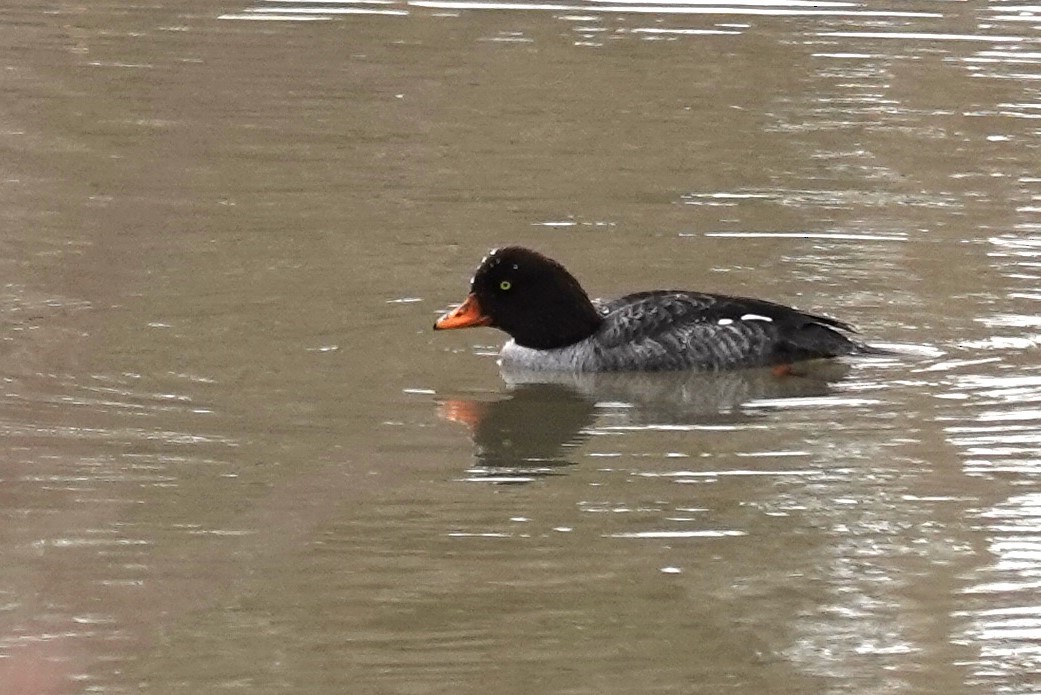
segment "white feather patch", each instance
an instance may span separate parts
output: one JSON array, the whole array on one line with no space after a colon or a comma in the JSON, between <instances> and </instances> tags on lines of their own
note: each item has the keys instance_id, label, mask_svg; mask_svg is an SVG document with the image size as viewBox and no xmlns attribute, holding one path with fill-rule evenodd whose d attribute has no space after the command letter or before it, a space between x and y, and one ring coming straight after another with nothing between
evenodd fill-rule
<instances>
[{"instance_id":1,"label":"white feather patch","mask_svg":"<svg viewBox=\"0 0 1041 695\"><path fill-rule=\"evenodd\" d=\"M760 321L771 322L774 320L768 317L756 314L751 313L743 315L740 317L742 321Z\"/></svg>"}]
</instances>

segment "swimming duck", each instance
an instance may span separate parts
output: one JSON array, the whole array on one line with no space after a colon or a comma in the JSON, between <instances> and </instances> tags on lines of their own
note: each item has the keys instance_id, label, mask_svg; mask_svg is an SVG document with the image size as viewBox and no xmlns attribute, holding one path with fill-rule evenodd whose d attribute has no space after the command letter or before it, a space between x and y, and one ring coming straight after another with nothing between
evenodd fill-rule
<instances>
[{"instance_id":1,"label":"swimming duck","mask_svg":"<svg viewBox=\"0 0 1041 695\"><path fill-rule=\"evenodd\" d=\"M845 355L886 354L885 350L867 345L845 335L855 331L850 324L764 300L688 291L657 290L632 294L610 301L592 301L572 274L556 261L528 248L513 246L492 250L482 261L471 281L470 293L461 305L436 320L434 330L487 326L500 329L512 338L501 348L500 364L505 368L547 371L592 372L686 370L706 371L771 366L780 375L794 362Z\"/></svg>"}]
</instances>

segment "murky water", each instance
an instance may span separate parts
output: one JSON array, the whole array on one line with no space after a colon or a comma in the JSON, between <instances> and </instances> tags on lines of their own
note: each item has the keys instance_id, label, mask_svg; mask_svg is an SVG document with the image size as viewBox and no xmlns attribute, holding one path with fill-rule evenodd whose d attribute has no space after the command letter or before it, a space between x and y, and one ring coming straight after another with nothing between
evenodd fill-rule
<instances>
[{"instance_id":1,"label":"murky water","mask_svg":"<svg viewBox=\"0 0 1041 695\"><path fill-rule=\"evenodd\" d=\"M0 10L3 80L0 175L0 355L0 693L719 693L1041 693L1041 129L1041 11L1009 2L561 2L179 2L13 3ZM503 338L489 329L432 334L432 318L461 297L474 266L490 246L530 244L565 262L595 296L671 286L761 296L856 322L870 341L904 347L906 357L840 364L782 381L760 373L542 382L499 373L493 356Z\"/></svg>"}]
</instances>

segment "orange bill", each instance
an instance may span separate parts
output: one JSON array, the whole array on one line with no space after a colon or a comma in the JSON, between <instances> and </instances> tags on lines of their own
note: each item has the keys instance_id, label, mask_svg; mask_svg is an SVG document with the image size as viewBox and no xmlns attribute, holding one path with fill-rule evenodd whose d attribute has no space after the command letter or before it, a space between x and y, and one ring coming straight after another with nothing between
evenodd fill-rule
<instances>
[{"instance_id":1,"label":"orange bill","mask_svg":"<svg viewBox=\"0 0 1041 695\"><path fill-rule=\"evenodd\" d=\"M434 325L434 330L454 329L488 325L492 320L483 314L477 299L474 294L470 294L460 306L438 319Z\"/></svg>"}]
</instances>

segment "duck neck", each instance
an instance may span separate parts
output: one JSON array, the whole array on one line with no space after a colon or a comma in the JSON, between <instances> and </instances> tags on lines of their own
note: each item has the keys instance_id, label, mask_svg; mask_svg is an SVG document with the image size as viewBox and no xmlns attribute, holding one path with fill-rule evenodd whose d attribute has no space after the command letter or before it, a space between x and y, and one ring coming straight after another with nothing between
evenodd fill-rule
<instances>
[{"instance_id":1,"label":"duck neck","mask_svg":"<svg viewBox=\"0 0 1041 695\"><path fill-rule=\"evenodd\" d=\"M577 287L577 293L570 296L564 296L540 306L539 313L521 326L514 326L509 332L517 344L529 348L544 350L567 347L592 336L602 325L603 319L584 291Z\"/></svg>"}]
</instances>

